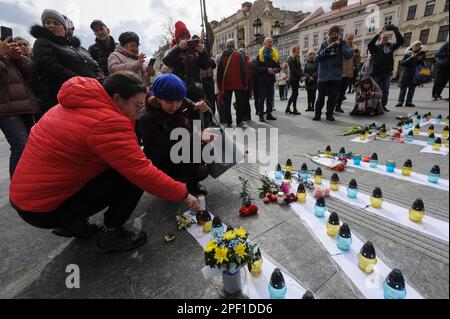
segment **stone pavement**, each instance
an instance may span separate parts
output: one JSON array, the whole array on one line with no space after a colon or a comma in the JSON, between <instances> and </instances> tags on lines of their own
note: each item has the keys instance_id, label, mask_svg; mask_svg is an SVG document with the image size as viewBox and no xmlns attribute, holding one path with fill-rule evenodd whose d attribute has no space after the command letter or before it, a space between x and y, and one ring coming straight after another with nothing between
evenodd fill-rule
<instances>
[{"instance_id":1,"label":"stone pavement","mask_svg":"<svg viewBox=\"0 0 450 319\"><path fill-rule=\"evenodd\" d=\"M130 225L148 232L150 242L136 251L108 256L100 256L95 253L95 241L79 241L54 237L49 231L36 229L22 222L8 203L8 145L2 135L0 135L0 270L0 298L225 298L221 288L221 278L215 278L209 282L204 281L200 271L203 266L203 251L186 232L177 232L175 218L177 211L184 208L146 195L130 221ZM240 184L237 177L242 176L249 179L256 199L259 185L259 165L241 164L217 180L210 180L206 183L209 190L208 207L230 225L246 227L255 241L260 243L264 251L291 273L294 277L319 298L363 298L358 290L330 258L325 250L296 215L288 207L266 206L259 201L260 215L253 218L243 219L238 216ZM378 254L389 267L401 269L408 281L426 298L449 298L449 247L447 243L399 226L381 218L332 199L328 203L362 240L371 240L375 245ZM296 155L315 152L329 145L336 151L342 147L367 156L376 151L382 160L393 159L400 163L409 158L413 159L415 171L426 174L434 164L441 165L443 178L449 179L449 166L448 157L420 153L420 146L381 142L367 144L351 143L349 137L338 136L344 128L359 123L370 123L372 119L356 119L346 115L337 115L337 122L332 124L326 122L316 123L311 121L313 114L304 114L298 117L284 115L285 102L276 101L278 121L270 124L279 129L279 155L281 164L291 157L296 167L305 162L313 169L316 165ZM358 170L339 174L345 184L352 178L357 179L363 191L370 192L377 186L381 186L386 199L408 208L416 198L424 198L430 216L449 221L449 198L446 192ZM430 102L431 87L417 89L415 103L419 112L448 115L449 109L447 102ZM393 85L390 103L392 112L375 120L390 127L396 124L395 116L405 114L412 109L394 109L399 90ZM71 264L79 264L81 272L81 288L72 290L65 288L66 267ZM164 243L163 237L169 233L176 233L176 240L170 244ZM305 109L305 92L301 91L299 103L301 110ZM353 95L348 95L348 101L343 107L348 111L352 105ZM255 122L249 122L252 127L271 127ZM330 177L331 173L324 169L325 176ZM96 216L95 221L102 221Z\"/></svg>"}]
</instances>

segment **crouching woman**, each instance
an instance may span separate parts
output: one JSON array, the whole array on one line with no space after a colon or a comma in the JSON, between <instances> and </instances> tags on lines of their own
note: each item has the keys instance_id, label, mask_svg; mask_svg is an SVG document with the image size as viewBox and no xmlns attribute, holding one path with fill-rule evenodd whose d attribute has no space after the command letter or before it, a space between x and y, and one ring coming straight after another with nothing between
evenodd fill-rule
<instances>
[{"instance_id":1,"label":"crouching woman","mask_svg":"<svg viewBox=\"0 0 450 319\"><path fill-rule=\"evenodd\" d=\"M368 77L366 77L356 84L356 104L353 110L350 114L353 115L366 115L371 116L380 115L384 114L383 108L381 102L383 94L381 89L375 81Z\"/></svg>"},{"instance_id":2,"label":"crouching woman","mask_svg":"<svg viewBox=\"0 0 450 319\"><path fill-rule=\"evenodd\" d=\"M167 200L177 202L185 201L192 210L198 210L198 200L189 194L185 185L172 179L155 167L147 158L139 146L134 130L136 119L144 101L146 88L141 79L129 72L119 72L108 77L102 85L95 79L75 77L66 82L62 87L58 95L59 104L48 112L44 116L31 132L27 146L18 165L10 187L10 202L24 220L33 226L45 229L56 229L57 233L69 237L88 238L98 234L97 246L100 253L108 253L133 249L145 243L147 238L147 233L127 230L123 226L135 209L144 191ZM88 223L88 218L104 210L104 226L100 231Z\"/></svg>"},{"instance_id":3,"label":"crouching woman","mask_svg":"<svg viewBox=\"0 0 450 319\"><path fill-rule=\"evenodd\" d=\"M202 132L200 126L197 131L193 120L200 120L200 114L208 112L208 103L204 100L193 104L186 102L187 89L186 85L180 78L173 74L167 74L160 77L155 81L146 98L146 111L140 120L141 132L144 143L144 152L154 165L176 180L186 183L189 191L195 195L206 195L207 191L199 182L205 180L209 175L209 167L201 161L194 161L195 156L191 153L189 156L189 162L175 163L178 162L171 158L171 152L174 146L179 143L181 139L175 140L171 140L171 135L174 130L183 129L189 134L190 142L190 150L195 150L194 144L194 134L201 134L201 141L203 146L214 140L214 135ZM184 156L187 154L180 154Z\"/></svg>"}]
</instances>

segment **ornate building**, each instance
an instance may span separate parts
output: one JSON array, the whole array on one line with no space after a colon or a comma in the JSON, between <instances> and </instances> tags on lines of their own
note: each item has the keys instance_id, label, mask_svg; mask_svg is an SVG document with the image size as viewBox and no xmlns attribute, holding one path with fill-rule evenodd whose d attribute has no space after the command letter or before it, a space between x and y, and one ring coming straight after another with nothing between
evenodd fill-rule
<instances>
[{"instance_id":1,"label":"ornate building","mask_svg":"<svg viewBox=\"0 0 450 319\"><path fill-rule=\"evenodd\" d=\"M237 44L238 48L245 48L252 57L256 55L261 45L264 38L269 36L278 37L285 26L289 26L299 21L298 19L304 17L305 13L283 10L274 7L272 1L266 0L258 0L253 3L247 2L243 3L241 9L231 16L220 21L211 21L216 40L213 50L213 55L217 55L223 51L228 39L234 39Z\"/></svg>"}]
</instances>

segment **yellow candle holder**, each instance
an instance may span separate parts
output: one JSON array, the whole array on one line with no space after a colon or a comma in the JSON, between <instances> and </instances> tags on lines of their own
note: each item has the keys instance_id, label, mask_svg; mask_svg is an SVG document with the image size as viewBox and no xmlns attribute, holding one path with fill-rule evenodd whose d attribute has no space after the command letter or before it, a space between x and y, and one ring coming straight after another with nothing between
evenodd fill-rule
<instances>
[{"instance_id":1,"label":"yellow candle holder","mask_svg":"<svg viewBox=\"0 0 450 319\"><path fill-rule=\"evenodd\" d=\"M330 151L326 151L325 150L324 155L326 158L331 158L333 153Z\"/></svg>"},{"instance_id":2,"label":"yellow candle holder","mask_svg":"<svg viewBox=\"0 0 450 319\"><path fill-rule=\"evenodd\" d=\"M262 273L263 260L262 258L256 261L251 263L251 271L250 271L252 275L253 276L257 277L258 276Z\"/></svg>"},{"instance_id":3,"label":"yellow candle holder","mask_svg":"<svg viewBox=\"0 0 450 319\"><path fill-rule=\"evenodd\" d=\"M385 131L381 131L380 133L380 137L383 139L385 139L387 136L387 132Z\"/></svg>"},{"instance_id":4,"label":"yellow candle holder","mask_svg":"<svg viewBox=\"0 0 450 319\"><path fill-rule=\"evenodd\" d=\"M429 129L428 128L427 133L428 136L435 133L435 130L433 129Z\"/></svg>"},{"instance_id":5,"label":"yellow candle holder","mask_svg":"<svg viewBox=\"0 0 450 319\"><path fill-rule=\"evenodd\" d=\"M209 221L207 222L203 222L202 225L203 231L206 233L210 233L212 230L213 225L213 221Z\"/></svg>"},{"instance_id":6,"label":"yellow candle holder","mask_svg":"<svg viewBox=\"0 0 450 319\"><path fill-rule=\"evenodd\" d=\"M340 188L340 182L330 182L330 189L333 191L338 192Z\"/></svg>"},{"instance_id":7,"label":"yellow candle holder","mask_svg":"<svg viewBox=\"0 0 450 319\"><path fill-rule=\"evenodd\" d=\"M378 209L382 208L383 202L384 204L384 199L382 198L377 198L373 196L371 198L371 206L376 209Z\"/></svg>"},{"instance_id":8,"label":"yellow candle holder","mask_svg":"<svg viewBox=\"0 0 450 319\"><path fill-rule=\"evenodd\" d=\"M412 208L409 211L409 213L410 217L409 217L412 222L418 223L422 223L423 218L425 217L426 213L425 211L419 211Z\"/></svg>"},{"instance_id":9,"label":"yellow candle holder","mask_svg":"<svg viewBox=\"0 0 450 319\"><path fill-rule=\"evenodd\" d=\"M442 146L442 144L434 143L432 149L435 151L440 151Z\"/></svg>"},{"instance_id":10,"label":"yellow candle holder","mask_svg":"<svg viewBox=\"0 0 450 319\"><path fill-rule=\"evenodd\" d=\"M445 147L448 148L449 148L449 142L448 138L445 142Z\"/></svg>"},{"instance_id":11,"label":"yellow candle holder","mask_svg":"<svg viewBox=\"0 0 450 319\"><path fill-rule=\"evenodd\" d=\"M412 175L412 167L403 167L402 170L402 175L404 176L408 176L408 177Z\"/></svg>"},{"instance_id":12,"label":"yellow candle holder","mask_svg":"<svg viewBox=\"0 0 450 319\"><path fill-rule=\"evenodd\" d=\"M416 137L417 136L420 134L420 129L419 128L415 128L413 131L413 133Z\"/></svg>"},{"instance_id":13,"label":"yellow candle holder","mask_svg":"<svg viewBox=\"0 0 450 319\"><path fill-rule=\"evenodd\" d=\"M321 176L315 175L314 177L314 181L316 185L321 185L323 181L323 176Z\"/></svg>"},{"instance_id":14,"label":"yellow candle holder","mask_svg":"<svg viewBox=\"0 0 450 319\"><path fill-rule=\"evenodd\" d=\"M443 139L444 138L448 138L449 136L449 131L443 131L442 134Z\"/></svg>"},{"instance_id":15,"label":"yellow candle holder","mask_svg":"<svg viewBox=\"0 0 450 319\"><path fill-rule=\"evenodd\" d=\"M366 273L370 274L373 273L375 267L378 261L377 262L377 258L373 259L370 259L366 258L360 254L358 256L358 265L360 269Z\"/></svg>"},{"instance_id":16,"label":"yellow candle holder","mask_svg":"<svg viewBox=\"0 0 450 319\"><path fill-rule=\"evenodd\" d=\"M360 134L360 136L359 137L361 141L365 141L366 139L366 134Z\"/></svg>"},{"instance_id":17,"label":"yellow candle holder","mask_svg":"<svg viewBox=\"0 0 450 319\"><path fill-rule=\"evenodd\" d=\"M293 171L293 166L289 165L286 165L285 168L285 172L287 172L292 173Z\"/></svg>"},{"instance_id":18,"label":"yellow candle holder","mask_svg":"<svg viewBox=\"0 0 450 319\"><path fill-rule=\"evenodd\" d=\"M340 229L340 225L335 225L327 224L327 232L328 236L335 238L339 233Z\"/></svg>"},{"instance_id":19,"label":"yellow candle holder","mask_svg":"<svg viewBox=\"0 0 450 319\"><path fill-rule=\"evenodd\" d=\"M307 197L307 193L297 193L297 201L302 204L306 203Z\"/></svg>"}]
</instances>

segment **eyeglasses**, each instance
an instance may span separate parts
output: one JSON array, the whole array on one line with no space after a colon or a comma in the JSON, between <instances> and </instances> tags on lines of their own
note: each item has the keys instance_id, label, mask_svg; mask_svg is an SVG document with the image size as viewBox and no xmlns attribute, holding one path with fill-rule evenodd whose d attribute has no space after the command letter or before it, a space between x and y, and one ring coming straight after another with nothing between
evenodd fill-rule
<instances>
[{"instance_id":1,"label":"eyeglasses","mask_svg":"<svg viewBox=\"0 0 450 319\"><path fill-rule=\"evenodd\" d=\"M140 104L136 104L135 106L138 110L142 110L144 108L145 104L143 103L138 103Z\"/></svg>"}]
</instances>

